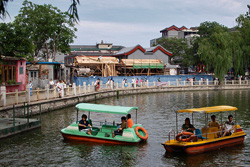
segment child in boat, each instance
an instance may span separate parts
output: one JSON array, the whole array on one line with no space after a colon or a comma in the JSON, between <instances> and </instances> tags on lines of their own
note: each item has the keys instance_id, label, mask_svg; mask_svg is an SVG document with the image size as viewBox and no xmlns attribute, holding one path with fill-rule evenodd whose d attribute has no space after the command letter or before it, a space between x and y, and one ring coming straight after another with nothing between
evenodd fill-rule
<instances>
[{"instance_id":1,"label":"child in boat","mask_svg":"<svg viewBox=\"0 0 250 167\"><path fill-rule=\"evenodd\" d=\"M124 115L122 118L121 116L121 120L122 124L121 122L121 127L114 131L113 131L112 135L113 139L116 135L122 135L123 131L123 129L126 129L127 125L126 121L126 117Z\"/></svg>"},{"instance_id":2,"label":"child in boat","mask_svg":"<svg viewBox=\"0 0 250 167\"><path fill-rule=\"evenodd\" d=\"M82 120L80 120L78 125L79 131L87 132L90 136L91 134L91 129L88 129L92 127L91 126L87 120L87 115L83 114L82 116Z\"/></svg>"}]
</instances>

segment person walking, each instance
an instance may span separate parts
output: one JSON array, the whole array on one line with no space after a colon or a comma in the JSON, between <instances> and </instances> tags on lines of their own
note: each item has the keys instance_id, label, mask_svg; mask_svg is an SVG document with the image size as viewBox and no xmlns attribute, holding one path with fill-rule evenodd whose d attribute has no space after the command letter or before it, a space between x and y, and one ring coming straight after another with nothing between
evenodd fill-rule
<instances>
[{"instance_id":1,"label":"person walking","mask_svg":"<svg viewBox=\"0 0 250 167\"><path fill-rule=\"evenodd\" d=\"M30 96L32 96L32 92L33 84L31 80L30 81L29 85L30 89Z\"/></svg>"}]
</instances>

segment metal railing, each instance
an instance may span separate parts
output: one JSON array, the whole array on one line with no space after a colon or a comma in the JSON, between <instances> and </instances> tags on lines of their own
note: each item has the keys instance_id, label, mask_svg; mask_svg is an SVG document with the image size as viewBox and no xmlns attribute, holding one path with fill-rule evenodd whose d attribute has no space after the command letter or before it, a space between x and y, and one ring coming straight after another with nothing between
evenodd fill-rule
<instances>
[{"instance_id":1,"label":"metal railing","mask_svg":"<svg viewBox=\"0 0 250 167\"><path fill-rule=\"evenodd\" d=\"M183 81L175 80L177 81L159 82L151 82L145 81L147 82L131 83L132 82L124 83L126 82L118 83L112 82L108 84L100 82L100 87L98 90L94 83L88 85L83 81L82 85L76 86L74 83L72 87L64 86L61 92L61 97L67 97L81 95L98 92L113 90L140 89L150 88L169 87L185 87L210 86L219 85L219 82L217 80L213 81L206 80L194 81L193 80L189 81ZM45 89L41 89L37 88L38 89L31 90L27 84L26 91L20 91L16 90L15 92L10 92L6 93L6 87L4 86L1 87L1 92L0 96L1 96L0 106L6 106L16 104L21 104L26 101L27 103L44 100L50 100L54 99L59 98L59 92L56 87L50 90L48 85L46 85ZM226 85L249 85L248 80L225 80L224 83Z\"/></svg>"}]
</instances>

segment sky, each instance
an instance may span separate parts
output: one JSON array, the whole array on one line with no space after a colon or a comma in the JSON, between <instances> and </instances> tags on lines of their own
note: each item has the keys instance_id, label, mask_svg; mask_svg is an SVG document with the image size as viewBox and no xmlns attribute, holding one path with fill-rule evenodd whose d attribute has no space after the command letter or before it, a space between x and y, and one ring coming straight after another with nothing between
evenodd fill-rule
<instances>
[{"instance_id":1,"label":"sky","mask_svg":"<svg viewBox=\"0 0 250 167\"><path fill-rule=\"evenodd\" d=\"M76 26L78 30L76 33L77 38L75 39L73 44L78 45L94 45L102 40L109 43L113 43L113 45L120 45L128 47L139 44L144 47L149 47L151 39L161 37L160 30L175 25L178 27L185 26L188 28L201 25L199 24L206 21L215 21L230 28L237 25L235 19L241 14L245 14L248 10L247 6L250 2L249 0L210 0L206 1L200 0L80 0L80 4L78 7L78 11L80 22ZM63 11L67 11L71 3L71 0L29 0L32 2L38 4L51 4ZM17 16L19 11L22 6L22 0L14 0L7 4L7 10L12 18L6 18L4 22L9 22L13 21L15 16Z\"/></svg>"}]
</instances>

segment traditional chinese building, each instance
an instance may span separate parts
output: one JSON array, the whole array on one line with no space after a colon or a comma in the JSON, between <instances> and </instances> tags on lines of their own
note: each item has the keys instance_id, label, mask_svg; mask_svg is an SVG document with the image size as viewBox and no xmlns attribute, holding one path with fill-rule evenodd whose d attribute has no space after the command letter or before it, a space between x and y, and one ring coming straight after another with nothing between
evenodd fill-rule
<instances>
[{"instance_id":1,"label":"traditional chinese building","mask_svg":"<svg viewBox=\"0 0 250 167\"><path fill-rule=\"evenodd\" d=\"M5 56L1 56L0 65L0 73L1 85L5 85L6 87L6 92L13 92L17 89L19 91L27 90L26 89L27 80L26 73L26 59L24 58Z\"/></svg>"}]
</instances>

